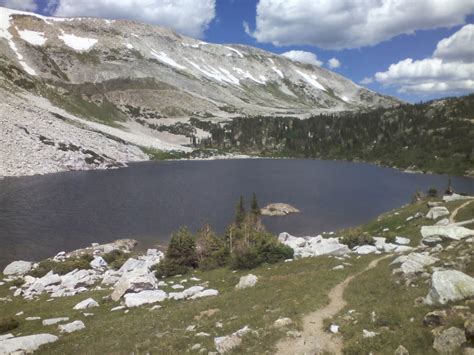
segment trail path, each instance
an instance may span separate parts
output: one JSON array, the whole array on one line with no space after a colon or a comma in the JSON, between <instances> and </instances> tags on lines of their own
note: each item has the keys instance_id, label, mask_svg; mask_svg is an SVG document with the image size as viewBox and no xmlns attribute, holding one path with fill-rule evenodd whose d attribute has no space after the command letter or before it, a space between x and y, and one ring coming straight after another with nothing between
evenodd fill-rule
<instances>
[{"instance_id":1,"label":"trail path","mask_svg":"<svg viewBox=\"0 0 474 355\"><path fill-rule=\"evenodd\" d=\"M451 223L455 223L455 218L458 212L469 204L473 202L474 202L474 200L469 200L464 203L456 208L451 214L449 218L449 222Z\"/></svg>"},{"instance_id":2,"label":"trail path","mask_svg":"<svg viewBox=\"0 0 474 355\"><path fill-rule=\"evenodd\" d=\"M305 316L303 320L303 328L300 338L287 338L281 341L277 345L277 350L276 354L281 355L285 355L290 354L295 355L332 354L342 354L343 345L342 340L339 336L326 332L323 327L323 323L324 319L329 318L335 315L346 306L346 302L343 298L344 291L350 282L359 275L375 267L382 260L392 255L388 255L372 261L364 270L354 275L347 278L332 289L329 294L330 303L326 306Z\"/></svg>"}]
</instances>

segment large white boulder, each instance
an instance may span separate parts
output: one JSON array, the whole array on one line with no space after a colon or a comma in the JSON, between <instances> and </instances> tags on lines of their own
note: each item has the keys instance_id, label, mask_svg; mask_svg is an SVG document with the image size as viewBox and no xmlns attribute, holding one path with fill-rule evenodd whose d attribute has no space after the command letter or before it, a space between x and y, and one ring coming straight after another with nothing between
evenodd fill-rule
<instances>
[{"instance_id":1,"label":"large white boulder","mask_svg":"<svg viewBox=\"0 0 474 355\"><path fill-rule=\"evenodd\" d=\"M386 238L382 237L374 237L375 244L375 248L376 246L377 250L382 251L385 249L386 242Z\"/></svg>"},{"instance_id":2,"label":"large white boulder","mask_svg":"<svg viewBox=\"0 0 474 355\"><path fill-rule=\"evenodd\" d=\"M435 258L428 255L423 254L419 253L410 253L402 262L400 268L404 274L411 274L416 273L423 272L425 267L433 264L439 260Z\"/></svg>"},{"instance_id":3,"label":"large white boulder","mask_svg":"<svg viewBox=\"0 0 474 355\"><path fill-rule=\"evenodd\" d=\"M426 216L426 218L435 220L436 219L443 216L449 215L449 211L446 207L442 206L438 206L436 207L432 207L429 211Z\"/></svg>"},{"instance_id":4,"label":"large white boulder","mask_svg":"<svg viewBox=\"0 0 474 355\"><path fill-rule=\"evenodd\" d=\"M125 305L130 308L140 306L146 304L150 304L163 301L168 297L165 291L159 290L146 290L138 293L127 293L124 297L125 301Z\"/></svg>"},{"instance_id":5,"label":"large white boulder","mask_svg":"<svg viewBox=\"0 0 474 355\"><path fill-rule=\"evenodd\" d=\"M157 280L154 274L146 267L140 267L131 271L124 273L116 284L113 291L111 295L112 300L117 301L125 294L130 292L135 293L146 290L152 290L157 288Z\"/></svg>"},{"instance_id":6,"label":"large white boulder","mask_svg":"<svg viewBox=\"0 0 474 355\"><path fill-rule=\"evenodd\" d=\"M35 351L39 349L39 347L45 344L54 342L59 339L57 336L49 334L37 334L28 336L16 337L10 338L0 341L0 354L24 353L22 352L30 353Z\"/></svg>"},{"instance_id":7,"label":"large white boulder","mask_svg":"<svg viewBox=\"0 0 474 355\"><path fill-rule=\"evenodd\" d=\"M426 303L431 304L445 304L451 301L457 301L474 296L474 278L471 277L457 270L447 270L445 271L437 271L432 274L431 284L431 288L426 298Z\"/></svg>"},{"instance_id":8,"label":"large white boulder","mask_svg":"<svg viewBox=\"0 0 474 355\"><path fill-rule=\"evenodd\" d=\"M395 239L395 243L399 245L409 245L410 243L410 239L408 238L403 237L399 236L396 236Z\"/></svg>"},{"instance_id":9,"label":"large white boulder","mask_svg":"<svg viewBox=\"0 0 474 355\"><path fill-rule=\"evenodd\" d=\"M240 345L242 336L243 336L252 330L247 326L245 327L231 334L226 336L218 337L214 338L214 344L219 354L222 354L227 352Z\"/></svg>"},{"instance_id":10,"label":"large white boulder","mask_svg":"<svg viewBox=\"0 0 474 355\"><path fill-rule=\"evenodd\" d=\"M6 266L3 271L4 276L14 276L23 275L30 271L32 269L33 263L28 261L14 261Z\"/></svg>"},{"instance_id":11,"label":"large white boulder","mask_svg":"<svg viewBox=\"0 0 474 355\"><path fill-rule=\"evenodd\" d=\"M252 274L248 274L250 275L242 276L239 281L239 282L236 286L237 289L243 289L255 286L258 281L258 277Z\"/></svg>"},{"instance_id":12,"label":"large white boulder","mask_svg":"<svg viewBox=\"0 0 474 355\"><path fill-rule=\"evenodd\" d=\"M129 258L121 267L118 271L121 273L127 273L138 269L142 269L146 267L146 263L144 260L140 260L133 258Z\"/></svg>"},{"instance_id":13,"label":"large white boulder","mask_svg":"<svg viewBox=\"0 0 474 355\"><path fill-rule=\"evenodd\" d=\"M426 226L421 226L421 233L423 238L434 236L438 236L454 240L460 240L466 238L470 236L474 236L474 231L464 227L455 225L456 224L451 224L444 226L440 225Z\"/></svg>"},{"instance_id":14,"label":"large white boulder","mask_svg":"<svg viewBox=\"0 0 474 355\"><path fill-rule=\"evenodd\" d=\"M360 255L365 255L369 254L376 253L378 252L377 247L372 245L363 245L356 248L355 252Z\"/></svg>"},{"instance_id":15,"label":"large white boulder","mask_svg":"<svg viewBox=\"0 0 474 355\"><path fill-rule=\"evenodd\" d=\"M454 193L450 195L444 195L443 197L443 201L448 202L456 201L461 200L473 199L474 197L472 196L459 195L459 194Z\"/></svg>"},{"instance_id":16,"label":"large white boulder","mask_svg":"<svg viewBox=\"0 0 474 355\"><path fill-rule=\"evenodd\" d=\"M52 285L57 285L61 283L62 281L61 277L59 275L55 274L51 271L50 272L41 278L36 281L37 282L41 283L44 287Z\"/></svg>"},{"instance_id":17,"label":"large white boulder","mask_svg":"<svg viewBox=\"0 0 474 355\"><path fill-rule=\"evenodd\" d=\"M90 263L90 266L94 269L103 269L108 267L108 266L107 262L100 256L96 256Z\"/></svg>"},{"instance_id":18,"label":"large white boulder","mask_svg":"<svg viewBox=\"0 0 474 355\"><path fill-rule=\"evenodd\" d=\"M58 328L59 329L61 333L71 333L80 330L85 329L85 325L82 321L78 320L62 325L59 325Z\"/></svg>"},{"instance_id":19,"label":"large white boulder","mask_svg":"<svg viewBox=\"0 0 474 355\"><path fill-rule=\"evenodd\" d=\"M72 308L76 310L81 310L96 307L100 306L99 305L94 299L90 298L87 299L82 301L77 304Z\"/></svg>"},{"instance_id":20,"label":"large white boulder","mask_svg":"<svg viewBox=\"0 0 474 355\"><path fill-rule=\"evenodd\" d=\"M44 319L42 322L43 326L53 325L59 323L68 321L70 319L67 317L60 317L56 318Z\"/></svg>"},{"instance_id":21,"label":"large white boulder","mask_svg":"<svg viewBox=\"0 0 474 355\"><path fill-rule=\"evenodd\" d=\"M187 298L194 296L194 295L199 293L203 291L204 289L204 287L200 286L193 286L183 291L182 293L186 299Z\"/></svg>"},{"instance_id":22,"label":"large white boulder","mask_svg":"<svg viewBox=\"0 0 474 355\"><path fill-rule=\"evenodd\" d=\"M105 285L113 285L118 282L121 276L121 275L118 271L112 270L107 270L104 274L101 283Z\"/></svg>"},{"instance_id":23,"label":"large white boulder","mask_svg":"<svg viewBox=\"0 0 474 355\"><path fill-rule=\"evenodd\" d=\"M309 239L306 247L304 253L309 251L309 254L312 256L331 255L336 256L341 256L349 253L351 251L347 245L339 243L338 238L329 238L315 237Z\"/></svg>"},{"instance_id":24,"label":"large white boulder","mask_svg":"<svg viewBox=\"0 0 474 355\"><path fill-rule=\"evenodd\" d=\"M321 235L313 237L295 237L285 232L279 235L279 241L284 244L290 247L294 250L294 255L296 258L303 257L312 257L324 255L332 255L339 256L344 255L350 252L349 248L346 245L339 243L338 238L323 238Z\"/></svg>"},{"instance_id":25,"label":"large white boulder","mask_svg":"<svg viewBox=\"0 0 474 355\"><path fill-rule=\"evenodd\" d=\"M214 289L207 289L195 294L189 298L191 299L195 299L207 297L217 296L219 293L219 291Z\"/></svg>"},{"instance_id":26,"label":"large white boulder","mask_svg":"<svg viewBox=\"0 0 474 355\"><path fill-rule=\"evenodd\" d=\"M97 281L101 278L100 273L94 270L80 270L76 269L61 277L62 281L61 282L61 286L71 290L76 288L83 287L91 286Z\"/></svg>"}]
</instances>

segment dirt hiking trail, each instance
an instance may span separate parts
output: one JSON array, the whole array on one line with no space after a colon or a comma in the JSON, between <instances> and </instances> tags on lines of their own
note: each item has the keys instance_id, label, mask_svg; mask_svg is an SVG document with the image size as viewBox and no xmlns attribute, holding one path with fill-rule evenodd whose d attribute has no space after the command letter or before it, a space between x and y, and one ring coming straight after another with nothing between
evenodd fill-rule
<instances>
[{"instance_id":1,"label":"dirt hiking trail","mask_svg":"<svg viewBox=\"0 0 474 355\"><path fill-rule=\"evenodd\" d=\"M322 308L305 316L303 320L303 329L299 338L285 338L277 343L277 355L286 355L290 354L295 355L332 354L342 354L343 345L342 340L338 335L324 331L323 324L324 319L332 317L342 310L347 304L343 297L344 290L352 280L361 274L377 266L380 261L392 255L389 255L373 260L364 270L347 278L342 282L337 285L329 292L328 296L330 300L329 304Z\"/></svg>"}]
</instances>

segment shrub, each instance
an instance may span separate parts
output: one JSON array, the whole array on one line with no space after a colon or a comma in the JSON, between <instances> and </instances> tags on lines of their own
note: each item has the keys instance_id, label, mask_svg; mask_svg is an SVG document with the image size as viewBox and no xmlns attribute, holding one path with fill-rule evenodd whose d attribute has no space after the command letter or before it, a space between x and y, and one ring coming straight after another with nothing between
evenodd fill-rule
<instances>
[{"instance_id":1,"label":"shrub","mask_svg":"<svg viewBox=\"0 0 474 355\"><path fill-rule=\"evenodd\" d=\"M0 334L2 334L12 330L18 327L19 326L19 322L15 318L9 317L7 318L0 318Z\"/></svg>"},{"instance_id":2,"label":"shrub","mask_svg":"<svg viewBox=\"0 0 474 355\"><path fill-rule=\"evenodd\" d=\"M396 237L395 235L391 235L387 237L386 238L386 243L395 243Z\"/></svg>"},{"instance_id":3,"label":"shrub","mask_svg":"<svg viewBox=\"0 0 474 355\"><path fill-rule=\"evenodd\" d=\"M238 244L234 251L231 266L237 269L250 269L258 266L264 263L276 263L293 257L294 252L293 249L280 243L274 235L266 232L255 232L252 236L252 246L249 246L246 242L242 241Z\"/></svg>"},{"instance_id":4,"label":"shrub","mask_svg":"<svg viewBox=\"0 0 474 355\"><path fill-rule=\"evenodd\" d=\"M427 193L429 197L437 197L438 192L436 188L432 187L428 189Z\"/></svg>"},{"instance_id":5,"label":"shrub","mask_svg":"<svg viewBox=\"0 0 474 355\"><path fill-rule=\"evenodd\" d=\"M231 267L237 269L251 269L257 267L260 263L256 249L250 248L244 248L235 251L231 263Z\"/></svg>"},{"instance_id":6,"label":"shrub","mask_svg":"<svg viewBox=\"0 0 474 355\"><path fill-rule=\"evenodd\" d=\"M151 269L155 271L155 275L160 278L168 277L180 274L183 275L189 272L191 269L190 267L180 264L177 260L171 259L164 259L163 261L156 265Z\"/></svg>"},{"instance_id":7,"label":"shrub","mask_svg":"<svg viewBox=\"0 0 474 355\"><path fill-rule=\"evenodd\" d=\"M228 263L229 253L229 249L226 244L224 239L217 236L211 228L209 224L206 225L198 231L196 238L196 252L199 268L208 270L224 266Z\"/></svg>"},{"instance_id":8,"label":"shrub","mask_svg":"<svg viewBox=\"0 0 474 355\"><path fill-rule=\"evenodd\" d=\"M165 259L156 266L155 271L157 277L167 277L179 274L185 274L191 269L196 268L198 265L196 250L196 239L186 227L181 227L177 232L173 234L165 254Z\"/></svg>"},{"instance_id":9,"label":"shrub","mask_svg":"<svg viewBox=\"0 0 474 355\"><path fill-rule=\"evenodd\" d=\"M189 229L185 227L181 227L178 231L172 235L170 242L165 255L168 260L172 259L173 260L184 266L194 268L198 265L197 259L196 248L196 240L194 236L190 233Z\"/></svg>"},{"instance_id":10,"label":"shrub","mask_svg":"<svg viewBox=\"0 0 474 355\"><path fill-rule=\"evenodd\" d=\"M290 247L286 245L281 244L268 244L260 246L257 250L257 252L262 263L275 263L289 259L293 258L294 254L294 250Z\"/></svg>"},{"instance_id":11,"label":"shrub","mask_svg":"<svg viewBox=\"0 0 474 355\"><path fill-rule=\"evenodd\" d=\"M61 262L57 262L50 259L43 260L39 263L38 267L31 271L30 275L34 277L41 277L52 271L57 274L62 275L66 274L76 269L90 269L90 263L94 258L90 255L86 254L79 257L71 258Z\"/></svg>"},{"instance_id":12,"label":"shrub","mask_svg":"<svg viewBox=\"0 0 474 355\"><path fill-rule=\"evenodd\" d=\"M110 268L117 270L118 269L123 265L128 258L128 255L124 252L120 250L115 249L110 252L103 255L102 258L106 261Z\"/></svg>"},{"instance_id":13,"label":"shrub","mask_svg":"<svg viewBox=\"0 0 474 355\"><path fill-rule=\"evenodd\" d=\"M356 230L350 234L343 236L340 240L341 244L345 244L351 249L352 249L357 246L366 245L374 245L375 241L373 237L366 234L360 234L360 232Z\"/></svg>"}]
</instances>

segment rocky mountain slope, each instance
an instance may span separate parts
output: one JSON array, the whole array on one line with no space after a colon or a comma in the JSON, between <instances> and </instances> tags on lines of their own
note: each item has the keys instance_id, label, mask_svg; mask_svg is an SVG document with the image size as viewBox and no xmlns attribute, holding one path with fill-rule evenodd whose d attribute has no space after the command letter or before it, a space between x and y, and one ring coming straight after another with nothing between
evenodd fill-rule
<instances>
[{"instance_id":1,"label":"rocky mountain slope","mask_svg":"<svg viewBox=\"0 0 474 355\"><path fill-rule=\"evenodd\" d=\"M0 7L0 94L5 104L10 105L12 94L25 102L25 107L37 105L37 100L30 104L31 95L48 99L52 105L63 109L77 117L104 124L143 138L142 145L164 150L183 150L182 146L190 142L189 137L179 131L179 124L187 123L191 117L200 120L220 121L243 115L295 116L303 118L315 113L357 110L399 104L396 99L377 94L359 86L337 74L316 66L294 62L285 57L247 46L213 44L182 36L168 29L122 20L113 21L93 18L50 18ZM196 138L206 137L210 133L200 129L195 129ZM5 109L5 120L17 114ZM136 141L125 140L137 146Z\"/></svg>"}]
</instances>

